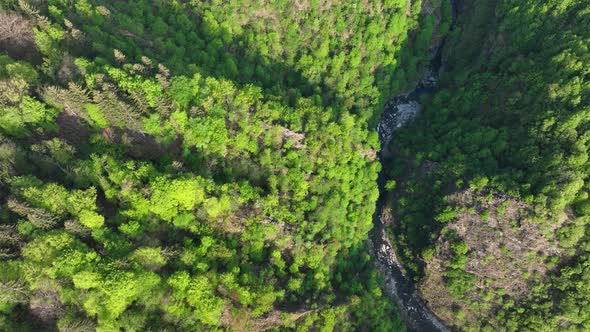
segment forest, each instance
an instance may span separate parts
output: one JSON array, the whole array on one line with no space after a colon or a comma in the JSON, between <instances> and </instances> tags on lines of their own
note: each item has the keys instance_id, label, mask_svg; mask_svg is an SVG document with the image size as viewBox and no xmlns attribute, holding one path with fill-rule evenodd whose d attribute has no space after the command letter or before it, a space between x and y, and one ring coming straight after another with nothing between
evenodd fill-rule
<instances>
[{"instance_id":1,"label":"forest","mask_svg":"<svg viewBox=\"0 0 590 332\"><path fill-rule=\"evenodd\" d=\"M392 145L397 157L384 166L396 185L389 195L396 222L389 229L408 270L415 278L424 297L436 314L456 329L470 331L584 331L590 329L589 228L590 224L589 177L590 79L590 4L584 1L477 0L463 3L460 18L448 37L443 55L445 67L438 90L424 98L425 112L411 125L398 131Z\"/></svg>"},{"instance_id":2,"label":"forest","mask_svg":"<svg viewBox=\"0 0 590 332\"><path fill-rule=\"evenodd\" d=\"M136 1L75 0L22 1L2 0L0 10L0 331L261 331L265 330L322 331L392 331L405 330L393 303L382 295L382 280L372 263L366 243L378 194L377 184L379 140L372 125L384 100L417 78L432 31L418 32L421 4L408 5L406 0L325 2L321 1ZM401 49L417 35L422 44L408 52Z\"/></svg>"},{"instance_id":3,"label":"forest","mask_svg":"<svg viewBox=\"0 0 590 332\"><path fill-rule=\"evenodd\" d=\"M585 1L563 0L275 0L190 0L0 0L0 331L412 331L403 307L398 305L376 264L371 237L381 200L390 216L385 226L401 267L432 314L453 331L590 331L590 42L590 5ZM384 155L377 125L390 102L421 88L426 76L438 82L420 96L421 111L415 120L397 129Z\"/></svg>"}]
</instances>

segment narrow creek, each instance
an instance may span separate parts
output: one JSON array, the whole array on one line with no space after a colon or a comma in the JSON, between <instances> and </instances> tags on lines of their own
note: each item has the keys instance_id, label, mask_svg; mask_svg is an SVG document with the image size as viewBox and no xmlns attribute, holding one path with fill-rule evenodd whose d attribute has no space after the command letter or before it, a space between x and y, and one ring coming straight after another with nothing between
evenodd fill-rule
<instances>
[{"instance_id":1,"label":"narrow creek","mask_svg":"<svg viewBox=\"0 0 590 332\"><path fill-rule=\"evenodd\" d=\"M417 291L413 281L405 273L403 267L396 254L395 248L391 243L386 233L382 218L387 218L388 214L384 211L386 204L385 177L383 169L377 178L380 194L373 217L374 227L369 235L369 245L371 253L375 259L377 267L385 280L384 289L385 293L396 303L401 317L404 321L409 331L425 332L436 331L451 331L448 327L436 317L421 298ZM442 67L442 51L444 44L444 39L440 44L436 45L433 50L430 63L422 79L411 92L394 97L386 105L377 128L379 135L381 150L379 157L382 164L386 167L384 161L390 157L389 145L394 136L396 130L402 127L419 115L422 109L420 102L421 96L434 91L437 85L438 79ZM456 1L450 0L453 10L454 22L457 14L457 6Z\"/></svg>"}]
</instances>

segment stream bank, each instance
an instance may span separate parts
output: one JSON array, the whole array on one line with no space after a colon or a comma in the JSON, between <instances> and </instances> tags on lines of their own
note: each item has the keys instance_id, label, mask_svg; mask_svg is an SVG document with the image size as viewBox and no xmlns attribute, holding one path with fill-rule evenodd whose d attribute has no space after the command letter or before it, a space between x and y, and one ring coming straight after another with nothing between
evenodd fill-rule
<instances>
[{"instance_id":1,"label":"stream bank","mask_svg":"<svg viewBox=\"0 0 590 332\"><path fill-rule=\"evenodd\" d=\"M377 180L380 193L373 219L374 226L369 235L369 249L375 260L377 268L384 278L384 291L397 305L400 315L406 324L408 330L421 332L440 331L444 332L451 331L433 313L419 295L413 281L407 276L401 263L396 254L395 248L389 240L384 225L389 223L392 216L391 209L386 202L387 194L385 187L386 178L382 169ZM411 92L399 95L391 99L385 106L384 111L377 126L381 148L379 155L380 161L383 166L392 156L389 146L396 130L403 127L421 113L422 109L420 98L425 94L434 92L437 86L439 76L444 67L442 59L442 52L445 42L444 38L438 45L433 45L431 53L431 61L422 78ZM454 23L459 5L454 0L450 0L453 11L453 21Z\"/></svg>"},{"instance_id":2,"label":"stream bank","mask_svg":"<svg viewBox=\"0 0 590 332\"><path fill-rule=\"evenodd\" d=\"M374 226L369 235L369 249L375 260L377 268L384 278L384 291L396 304L401 316L409 330L422 332L439 331L450 331L429 309L419 295L413 282L406 274L402 265L395 252L395 248L390 242L385 229L385 224L389 224L392 217L391 209L386 202L388 196L385 187L385 177L383 169L377 179L380 193L373 219ZM422 111L422 105L418 102L421 95L434 89L436 83L431 86L426 87L421 84L410 94L395 97L388 105L378 125L379 136L381 144L381 150L379 157L382 164L392 156L388 148L395 131L414 119ZM436 82L429 79L428 82Z\"/></svg>"}]
</instances>

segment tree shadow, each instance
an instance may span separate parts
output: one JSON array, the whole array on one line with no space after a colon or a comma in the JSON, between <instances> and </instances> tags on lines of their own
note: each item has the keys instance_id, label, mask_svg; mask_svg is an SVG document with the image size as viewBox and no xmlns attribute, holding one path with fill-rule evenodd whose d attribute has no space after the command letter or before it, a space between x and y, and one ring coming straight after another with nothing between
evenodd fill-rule
<instances>
[{"instance_id":1,"label":"tree shadow","mask_svg":"<svg viewBox=\"0 0 590 332\"><path fill-rule=\"evenodd\" d=\"M146 4L141 1L118 2L110 1L102 6L97 6L97 12L86 18L72 7L67 16L73 23L75 28L81 29L86 38L76 41L76 47L70 48L74 56L93 58L99 63L121 63L121 59L114 54L113 48L122 53L125 58L125 63L141 63L146 57L166 66L173 75L190 75L198 73L205 77L230 80L241 86L249 84L261 87L265 93L281 97L292 106L298 97L312 97L319 93L330 97L330 102L341 104L334 92L319 84L310 82L300 71L284 63L275 61L260 52L256 45L245 36L237 36L223 27L218 27L216 32L209 31L204 18L189 9L163 1L146 8ZM145 15L144 21L137 21L139 10Z\"/></svg>"},{"instance_id":2,"label":"tree shadow","mask_svg":"<svg viewBox=\"0 0 590 332\"><path fill-rule=\"evenodd\" d=\"M79 28L85 36L83 40L72 41L74 55L95 58L98 63L121 63L121 57L114 55L113 47L126 57L125 63L141 63L143 55L168 67L172 74L190 76L196 72L209 77L228 79L240 85L251 84L261 87L266 94L279 97L284 102L292 106L299 97L313 98L317 105L321 105L336 118L342 111L351 111L374 128L384 105L391 96L405 87L405 82L415 80L414 73L421 64L405 48L414 46L409 37L404 43L395 37L385 38L384 43L393 43L395 47L371 49L362 52L382 52L384 56L397 49L395 58L408 57L401 62L405 66L410 63L413 69L404 71L399 65L391 64L371 68L363 63L358 67L344 65L337 75L331 74L334 59L344 55L346 62L354 54L353 47L369 48L373 45L368 41L348 43L341 40L352 40L353 36L342 37L335 34L325 37L331 44L327 58L294 59L292 55L268 55L274 45L263 45L246 26L250 24L278 24L279 17L257 17L265 13L248 13L252 22L246 25L242 33L232 32L229 22L217 22L208 10L197 12L203 8L188 9L189 4L175 4L167 1L149 2L135 0L131 1L102 1L89 11L75 6L60 8L61 14L53 10L51 16L60 23L65 17L73 23L73 28L64 25L65 30L72 32ZM303 61L320 62L320 72L314 73L302 72L299 62ZM306 57L316 52L313 45L304 45ZM291 22L295 30L305 28L306 22ZM345 88L339 85L338 79L346 76ZM337 31L335 27L327 26L321 30ZM393 15L391 19L402 20L401 16ZM288 41L279 38L279 43Z\"/></svg>"}]
</instances>

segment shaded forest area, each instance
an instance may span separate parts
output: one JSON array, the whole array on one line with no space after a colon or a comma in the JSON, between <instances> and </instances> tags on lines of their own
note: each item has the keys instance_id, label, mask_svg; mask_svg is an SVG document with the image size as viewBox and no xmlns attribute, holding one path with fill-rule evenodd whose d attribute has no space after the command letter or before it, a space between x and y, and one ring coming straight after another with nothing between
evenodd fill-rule
<instances>
[{"instance_id":1,"label":"shaded forest area","mask_svg":"<svg viewBox=\"0 0 590 332\"><path fill-rule=\"evenodd\" d=\"M392 145L397 157L385 168L396 185L390 195L395 221L389 228L409 271L419 282L420 290L435 312L449 324L461 330L508 331L581 331L590 329L588 229L590 219L589 182L590 57L588 42L590 35L590 5L583 1L478 0L464 3L457 27L449 34L444 55L445 70L438 90L424 100L426 105L424 114L411 125L399 131Z\"/></svg>"}]
</instances>

